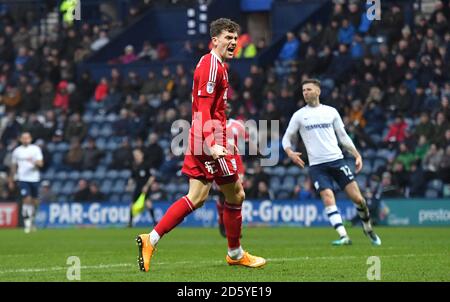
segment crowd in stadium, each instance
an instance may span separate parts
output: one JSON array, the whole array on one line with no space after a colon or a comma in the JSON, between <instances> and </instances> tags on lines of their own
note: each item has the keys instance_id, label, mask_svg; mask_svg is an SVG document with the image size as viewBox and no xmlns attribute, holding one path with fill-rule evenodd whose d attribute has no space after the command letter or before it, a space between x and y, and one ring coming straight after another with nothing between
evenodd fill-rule
<instances>
[{"instance_id":1,"label":"crowd in stadium","mask_svg":"<svg viewBox=\"0 0 450 302\"><path fill-rule=\"evenodd\" d=\"M245 120L279 120L283 133L292 114L304 104L299 84L303 78L318 77L322 80L322 102L337 108L343 117L348 132L363 155L365 167L358 179L365 189L374 178L383 183L385 197L436 197L449 196L450 154L450 74L450 6L440 3L429 17L415 16L409 21L402 6L395 4L383 12L382 22L366 23L364 8L352 1L347 4L336 3L327 24L306 24L297 32L286 32L286 41L273 65L267 68L252 65L248 76L243 78L230 69L232 118ZM108 35L113 28L108 23L92 26L85 24L79 28L59 28L61 34L42 38L32 35L26 25L4 14L0 21L0 200L15 200L17 192L13 180L8 177L11 151L18 145L18 135L23 131L29 131L44 153L42 201L103 200L130 202L132 190L128 182L133 170L142 166L152 170L159 180L150 188L152 198L174 200L187 189L179 177L183 157L172 155L170 148L172 122L179 119L191 120L191 71L179 65L174 72L165 67L160 71L149 71L147 78L140 78L136 72L121 74L117 68L111 68L110 76L95 82L87 71L77 78L76 64L109 42ZM263 168L255 158L245 158L248 173L244 183L248 198L279 198L306 199L316 197L306 173L292 168L290 163L282 153L279 166ZM154 60L163 59L149 47L147 53ZM142 162L137 150L142 150L145 156Z\"/></svg>"}]
</instances>

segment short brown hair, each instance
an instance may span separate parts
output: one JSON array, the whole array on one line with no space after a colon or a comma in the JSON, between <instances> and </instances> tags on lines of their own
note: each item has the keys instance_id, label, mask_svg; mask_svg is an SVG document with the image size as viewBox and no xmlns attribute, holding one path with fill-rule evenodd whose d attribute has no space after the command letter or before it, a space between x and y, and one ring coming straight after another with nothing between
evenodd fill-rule
<instances>
[{"instance_id":1,"label":"short brown hair","mask_svg":"<svg viewBox=\"0 0 450 302\"><path fill-rule=\"evenodd\" d=\"M320 84L321 84L320 80L319 80L315 78L311 78L313 79L308 79L304 80L301 84L301 88L302 87L306 84L313 84L320 88Z\"/></svg>"},{"instance_id":2,"label":"short brown hair","mask_svg":"<svg viewBox=\"0 0 450 302\"><path fill-rule=\"evenodd\" d=\"M222 31L235 32L239 33L240 31L240 26L235 22L229 19L225 18L219 18L211 23L210 26L210 34L211 38L216 37L220 35Z\"/></svg>"}]
</instances>

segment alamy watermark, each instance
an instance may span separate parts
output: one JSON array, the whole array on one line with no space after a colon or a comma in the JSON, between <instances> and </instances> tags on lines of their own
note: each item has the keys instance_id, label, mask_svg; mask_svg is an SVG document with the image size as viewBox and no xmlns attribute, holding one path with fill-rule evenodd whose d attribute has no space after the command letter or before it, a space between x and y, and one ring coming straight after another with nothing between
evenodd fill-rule
<instances>
[{"instance_id":1,"label":"alamy watermark","mask_svg":"<svg viewBox=\"0 0 450 302\"><path fill-rule=\"evenodd\" d=\"M368 280L371 281L381 280L381 261L379 257L377 256L370 256L369 258L368 256L366 263L370 267L367 269L367 273L366 275Z\"/></svg>"},{"instance_id":2,"label":"alamy watermark","mask_svg":"<svg viewBox=\"0 0 450 302\"><path fill-rule=\"evenodd\" d=\"M75 256L69 256L66 261L66 264L70 266L67 269L66 276L67 280L72 281L77 281L81 280L81 262L79 257Z\"/></svg>"},{"instance_id":3,"label":"alamy watermark","mask_svg":"<svg viewBox=\"0 0 450 302\"><path fill-rule=\"evenodd\" d=\"M377 20L381 20L381 0L367 0L366 5L367 8L366 15L369 21Z\"/></svg>"}]
</instances>

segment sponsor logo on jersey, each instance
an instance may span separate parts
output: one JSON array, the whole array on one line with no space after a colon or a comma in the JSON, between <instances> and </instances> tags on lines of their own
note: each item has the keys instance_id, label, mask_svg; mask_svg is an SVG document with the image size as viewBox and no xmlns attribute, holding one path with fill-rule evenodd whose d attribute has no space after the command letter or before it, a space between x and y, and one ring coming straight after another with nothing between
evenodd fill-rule
<instances>
[{"instance_id":1,"label":"sponsor logo on jersey","mask_svg":"<svg viewBox=\"0 0 450 302\"><path fill-rule=\"evenodd\" d=\"M215 87L215 83L213 82L208 82L206 87L206 91L210 94L213 93Z\"/></svg>"}]
</instances>

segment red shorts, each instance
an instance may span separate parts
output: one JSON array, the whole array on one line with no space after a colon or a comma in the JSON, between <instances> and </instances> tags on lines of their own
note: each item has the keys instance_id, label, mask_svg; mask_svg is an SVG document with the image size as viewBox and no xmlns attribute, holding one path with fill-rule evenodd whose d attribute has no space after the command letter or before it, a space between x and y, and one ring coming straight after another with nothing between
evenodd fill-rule
<instances>
[{"instance_id":1,"label":"red shorts","mask_svg":"<svg viewBox=\"0 0 450 302\"><path fill-rule=\"evenodd\" d=\"M237 173L240 175L244 175L245 173L245 171L244 164L243 164L241 156L238 154L234 155L234 156L236 163L237 169Z\"/></svg>"},{"instance_id":2,"label":"red shorts","mask_svg":"<svg viewBox=\"0 0 450 302\"><path fill-rule=\"evenodd\" d=\"M233 155L226 155L225 157L215 160L211 156L203 155L198 156L192 155L185 155L184 163L182 169L182 173L192 178L200 179L204 179L207 181L215 181L218 185L222 185L235 182L239 179L237 172L236 160Z\"/></svg>"}]
</instances>

